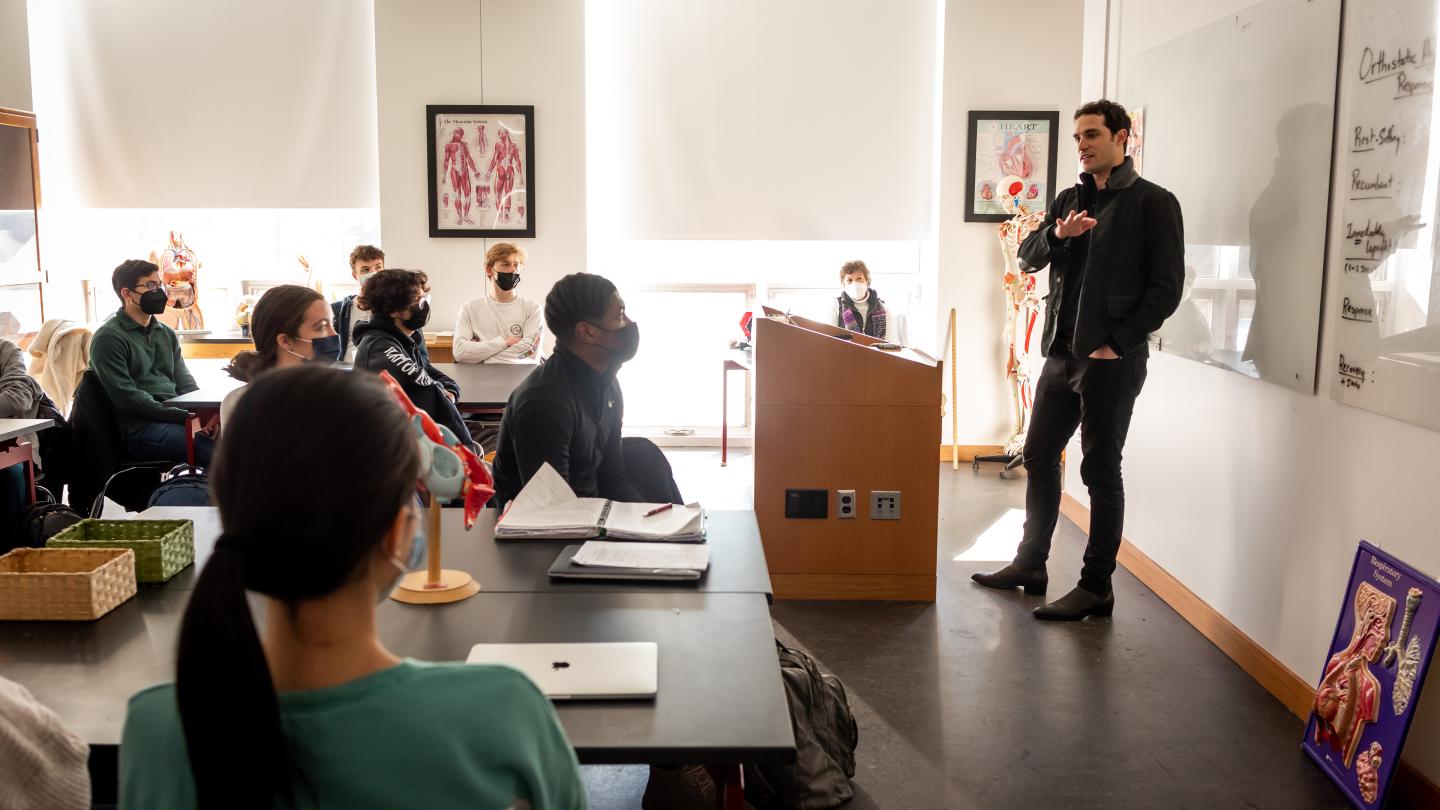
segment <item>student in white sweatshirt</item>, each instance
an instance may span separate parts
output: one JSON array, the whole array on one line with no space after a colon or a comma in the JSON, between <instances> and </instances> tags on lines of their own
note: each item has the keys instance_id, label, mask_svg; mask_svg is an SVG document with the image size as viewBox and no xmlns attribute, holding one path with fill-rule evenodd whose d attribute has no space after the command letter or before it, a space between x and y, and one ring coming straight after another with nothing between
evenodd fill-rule
<instances>
[{"instance_id":1,"label":"student in white sweatshirt","mask_svg":"<svg viewBox=\"0 0 1440 810\"><path fill-rule=\"evenodd\" d=\"M485 258L486 296L465 303L458 314L453 341L454 361L461 363L534 363L538 361L543 331L540 308L535 301L517 295L514 288L519 284L526 257L524 250L512 243L497 243L488 250Z\"/></svg>"}]
</instances>

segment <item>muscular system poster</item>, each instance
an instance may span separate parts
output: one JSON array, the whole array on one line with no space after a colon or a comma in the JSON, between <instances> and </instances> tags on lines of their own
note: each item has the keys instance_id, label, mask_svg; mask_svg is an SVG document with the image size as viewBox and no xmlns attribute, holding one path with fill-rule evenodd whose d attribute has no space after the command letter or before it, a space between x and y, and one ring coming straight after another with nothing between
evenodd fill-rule
<instances>
[{"instance_id":1,"label":"muscular system poster","mask_svg":"<svg viewBox=\"0 0 1440 810\"><path fill-rule=\"evenodd\" d=\"M531 113L525 111L531 108L429 107L429 140L431 236L534 236L534 227Z\"/></svg>"}]
</instances>

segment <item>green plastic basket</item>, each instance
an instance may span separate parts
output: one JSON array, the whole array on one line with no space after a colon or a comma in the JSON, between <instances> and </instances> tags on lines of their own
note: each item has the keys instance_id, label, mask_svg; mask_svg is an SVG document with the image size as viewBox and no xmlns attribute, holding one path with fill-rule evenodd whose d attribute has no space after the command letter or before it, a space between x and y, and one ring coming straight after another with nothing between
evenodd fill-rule
<instances>
[{"instance_id":1,"label":"green plastic basket","mask_svg":"<svg viewBox=\"0 0 1440 810\"><path fill-rule=\"evenodd\" d=\"M47 541L47 548L128 548L134 550L136 579L140 582L153 583L165 582L194 561L194 533L193 522L188 520L107 520L86 519L58 533Z\"/></svg>"}]
</instances>

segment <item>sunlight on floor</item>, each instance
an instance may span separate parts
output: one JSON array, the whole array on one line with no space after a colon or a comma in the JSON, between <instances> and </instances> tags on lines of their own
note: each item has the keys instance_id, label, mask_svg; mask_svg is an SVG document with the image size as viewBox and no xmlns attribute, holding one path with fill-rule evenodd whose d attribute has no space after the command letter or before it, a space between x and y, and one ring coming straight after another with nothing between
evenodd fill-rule
<instances>
[{"instance_id":1,"label":"sunlight on floor","mask_svg":"<svg viewBox=\"0 0 1440 810\"><path fill-rule=\"evenodd\" d=\"M988 561L1009 562L1013 557L1021 538L1025 514L1024 509L1012 509L1004 513L983 532L979 535L971 546L952 559L957 562L969 562Z\"/></svg>"}]
</instances>

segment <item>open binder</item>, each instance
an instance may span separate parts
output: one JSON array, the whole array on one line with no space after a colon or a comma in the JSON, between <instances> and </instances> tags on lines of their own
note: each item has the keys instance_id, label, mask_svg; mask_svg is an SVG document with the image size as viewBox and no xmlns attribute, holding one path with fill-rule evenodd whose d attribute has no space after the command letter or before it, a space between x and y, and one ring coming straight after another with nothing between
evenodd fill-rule
<instances>
[{"instance_id":1,"label":"open binder","mask_svg":"<svg viewBox=\"0 0 1440 810\"><path fill-rule=\"evenodd\" d=\"M548 463L542 465L496 523L495 537L503 539L544 538L577 539L602 538L611 540L682 542L704 542L704 509L697 504L676 505L660 513L645 518L646 513L665 504L626 503L606 499L577 497L566 481Z\"/></svg>"}]
</instances>

